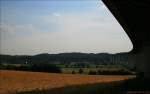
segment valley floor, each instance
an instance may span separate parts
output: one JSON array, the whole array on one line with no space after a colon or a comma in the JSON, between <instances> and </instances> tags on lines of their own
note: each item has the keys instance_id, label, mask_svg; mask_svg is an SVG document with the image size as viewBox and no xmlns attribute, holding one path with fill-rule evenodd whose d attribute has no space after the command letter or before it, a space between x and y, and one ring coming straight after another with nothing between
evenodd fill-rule
<instances>
[{"instance_id":1,"label":"valley floor","mask_svg":"<svg viewBox=\"0 0 150 94\"><path fill-rule=\"evenodd\" d=\"M107 83L116 81L120 81L135 78L135 76L133 75L127 75L123 76L119 75L88 75L70 74L62 74L50 73L34 72L16 71L4 70L0 70L0 94L10 94L18 92L30 91L38 89L39 90L48 89L64 87L68 86L79 85L93 84L98 83Z\"/></svg>"}]
</instances>

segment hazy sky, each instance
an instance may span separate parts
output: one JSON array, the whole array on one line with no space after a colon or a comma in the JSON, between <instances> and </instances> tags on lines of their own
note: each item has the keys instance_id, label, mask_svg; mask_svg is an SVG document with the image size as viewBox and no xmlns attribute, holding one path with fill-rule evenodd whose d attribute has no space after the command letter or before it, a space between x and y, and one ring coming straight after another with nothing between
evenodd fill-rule
<instances>
[{"instance_id":1,"label":"hazy sky","mask_svg":"<svg viewBox=\"0 0 150 94\"><path fill-rule=\"evenodd\" d=\"M130 40L122 28L116 20L109 11L100 0L62 0L64 1L58 0L0 0L0 38L0 54L10 54L14 55L18 54L27 54L32 55L42 53L51 53L74 52L97 53L107 52L110 53L126 52L132 50L132 44Z\"/></svg>"}]
</instances>

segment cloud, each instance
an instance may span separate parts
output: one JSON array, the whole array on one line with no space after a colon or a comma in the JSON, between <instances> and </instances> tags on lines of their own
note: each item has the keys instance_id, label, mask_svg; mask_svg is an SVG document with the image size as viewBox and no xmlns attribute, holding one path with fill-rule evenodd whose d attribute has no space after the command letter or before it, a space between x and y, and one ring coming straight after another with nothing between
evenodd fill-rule
<instances>
[{"instance_id":1,"label":"cloud","mask_svg":"<svg viewBox=\"0 0 150 94\"><path fill-rule=\"evenodd\" d=\"M37 27L36 27L32 24L24 24L20 25L16 24L7 24L1 23L0 26L0 32L3 36L3 34L10 35L10 36L13 35L13 36L16 35L16 37L20 35L25 34L23 35L29 34L29 35L35 32L38 32L39 31Z\"/></svg>"},{"instance_id":2,"label":"cloud","mask_svg":"<svg viewBox=\"0 0 150 94\"><path fill-rule=\"evenodd\" d=\"M0 27L0 31L1 33L6 32L11 33L11 34L15 32L15 27L8 24L2 24L1 22Z\"/></svg>"},{"instance_id":3,"label":"cloud","mask_svg":"<svg viewBox=\"0 0 150 94\"><path fill-rule=\"evenodd\" d=\"M38 23L34 23L22 25L0 25L1 31L10 33L14 34L13 39L9 39L5 40L2 41L2 48L1 52L6 53L30 54L40 53L45 52L51 53L68 52L85 52L89 53L94 52L92 53L108 52L112 53L128 51L132 49L132 44L127 36L121 27L115 19L111 14L100 9L96 9L94 10L81 13L57 12L55 12L45 16L43 16L39 19ZM101 8L105 7L102 4Z\"/></svg>"},{"instance_id":4,"label":"cloud","mask_svg":"<svg viewBox=\"0 0 150 94\"><path fill-rule=\"evenodd\" d=\"M55 12L56 13L52 13L53 16L62 16L60 14Z\"/></svg>"}]
</instances>

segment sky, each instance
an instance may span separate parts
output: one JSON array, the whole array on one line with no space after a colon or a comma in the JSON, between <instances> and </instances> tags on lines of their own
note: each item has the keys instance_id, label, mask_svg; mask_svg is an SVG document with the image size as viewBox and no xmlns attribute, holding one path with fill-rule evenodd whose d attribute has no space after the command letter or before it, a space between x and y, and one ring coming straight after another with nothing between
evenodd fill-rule
<instances>
[{"instance_id":1,"label":"sky","mask_svg":"<svg viewBox=\"0 0 150 94\"><path fill-rule=\"evenodd\" d=\"M33 55L43 53L48 53L52 54L57 53L72 52L95 53L114 53L127 52L132 50L133 46L129 38L123 29L114 17L107 8L102 2L101 0L62 0L0 0L0 54L21 55Z\"/></svg>"}]
</instances>

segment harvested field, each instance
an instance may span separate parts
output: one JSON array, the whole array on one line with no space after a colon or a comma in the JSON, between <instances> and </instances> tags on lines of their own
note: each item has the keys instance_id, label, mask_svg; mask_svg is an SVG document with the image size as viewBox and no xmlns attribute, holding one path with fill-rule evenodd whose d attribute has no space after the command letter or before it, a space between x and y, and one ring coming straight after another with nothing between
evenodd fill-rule
<instances>
[{"instance_id":1,"label":"harvested field","mask_svg":"<svg viewBox=\"0 0 150 94\"><path fill-rule=\"evenodd\" d=\"M0 94L9 94L22 91L29 91L37 89L41 90L43 89L56 88L68 86L77 85L88 84L99 83L108 82L124 80L130 79L136 77L134 76L119 76L111 75L113 76L107 75L108 76L100 75L88 75L70 74L64 74L48 73L34 72L16 71L0 70Z\"/></svg>"}]
</instances>

